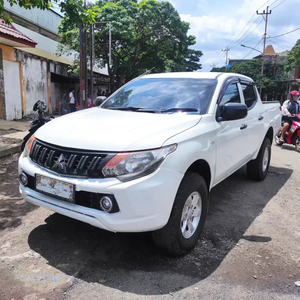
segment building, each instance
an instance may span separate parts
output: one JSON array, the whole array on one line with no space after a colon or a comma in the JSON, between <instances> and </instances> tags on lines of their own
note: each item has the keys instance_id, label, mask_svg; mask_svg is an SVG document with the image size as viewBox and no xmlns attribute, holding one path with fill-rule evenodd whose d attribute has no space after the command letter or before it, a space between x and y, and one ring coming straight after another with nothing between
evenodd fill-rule
<instances>
[{"instance_id":1,"label":"building","mask_svg":"<svg viewBox=\"0 0 300 300\"><path fill-rule=\"evenodd\" d=\"M70 75L68 71L76 54L72 52L70 56L64 55L60 56L56 55L59 38L57 31L62 18L61 14L52 9L48 10L31 9L27 10L15 5L11 7L7 0L4 0L5 13L14 21L11 25L1 24L0 29L0 83L1 95L0 118L10 120L21 118L32 113L32 107L37 100L42 100L47 104L50 111L55 112L58 107L67 105L69 92L75 88L75 98L79 99L79 78ZM98 91L104 91L108 89L109 85L109 78L106 69L94 70L94 98Z\"/></svg>"}]
</instances>

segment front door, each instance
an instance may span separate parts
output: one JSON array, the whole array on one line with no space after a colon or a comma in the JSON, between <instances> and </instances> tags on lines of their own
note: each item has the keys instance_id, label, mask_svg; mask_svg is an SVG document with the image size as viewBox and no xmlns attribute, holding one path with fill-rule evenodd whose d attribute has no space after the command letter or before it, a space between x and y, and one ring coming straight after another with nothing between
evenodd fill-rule
<instances>
[{"instance_id":1,"label":"front door","mask_svg":"<svg viewBox=\"0 0 300 300\"><path fill-rule=\"evenodd\" d=\"M221 181L228 176L242 165L247 160L248 156L247 133L247 124L245 124L245 118L238 120L216 122L217 134L217 158L216 171L215 184ZM233 82L227 86L223 96L219 102L219 110L222 111L222 107L227 103L244 103L240 96L238 82Z\"/></svg>"}]
</instances>

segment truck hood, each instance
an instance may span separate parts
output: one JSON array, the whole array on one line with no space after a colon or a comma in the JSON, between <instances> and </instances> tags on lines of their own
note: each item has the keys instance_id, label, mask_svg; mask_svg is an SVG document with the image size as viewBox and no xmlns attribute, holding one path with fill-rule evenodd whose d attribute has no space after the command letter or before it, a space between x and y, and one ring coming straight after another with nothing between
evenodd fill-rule
<instances>
[{"instance_id":1,"label":"truck hood","mask_svg":"<svg viewBox=\"0 0 300 300\"><path fill-rule=\"evenodd\" d=\"M87 109L61 117L47 123L38 130L35 135L40 140L59 146L89 150L108 151L129 151L149 149L161 147L167 139L196 125L201 119L200 115L187 114L183 113L167 114L161 114L123 111L103 109L98 107Z\"/></svg>"}]
</instances>

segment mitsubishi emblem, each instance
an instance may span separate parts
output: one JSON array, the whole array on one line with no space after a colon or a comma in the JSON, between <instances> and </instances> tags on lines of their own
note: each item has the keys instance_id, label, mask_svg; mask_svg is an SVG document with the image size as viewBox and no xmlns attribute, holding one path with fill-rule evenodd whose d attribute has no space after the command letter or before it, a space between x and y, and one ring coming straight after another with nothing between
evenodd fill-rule
<instances>
[{"instance_id":1,"label":"mitsubishi emblem","mask_svg":"<svg viewBox=\"0 0 300 300\"><path fill-rule=\"evenodd\" d=\"M62 171L66 172L67 160L63 154L61 154L55 162L53 166L53 169L64 170Z\"/></svg>"}]
</instances>

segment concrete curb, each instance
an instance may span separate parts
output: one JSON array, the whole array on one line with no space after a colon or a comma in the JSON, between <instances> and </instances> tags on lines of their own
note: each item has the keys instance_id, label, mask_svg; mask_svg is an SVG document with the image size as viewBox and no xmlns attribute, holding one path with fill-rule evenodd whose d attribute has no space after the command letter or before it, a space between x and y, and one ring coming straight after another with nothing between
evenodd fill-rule
<instances>
[{"instance_id":1,"label":"concrete curb","mask_svg":"<svg viewBox=\"0 0 300 300\"><path fill-rule=\"evenodd\" d=\"M21 143L17 145L15 145L6 149L4 149L0 150L0 158L10 155L17 153L20 153L21 151Z\"/></svg>"}]
</instances>

